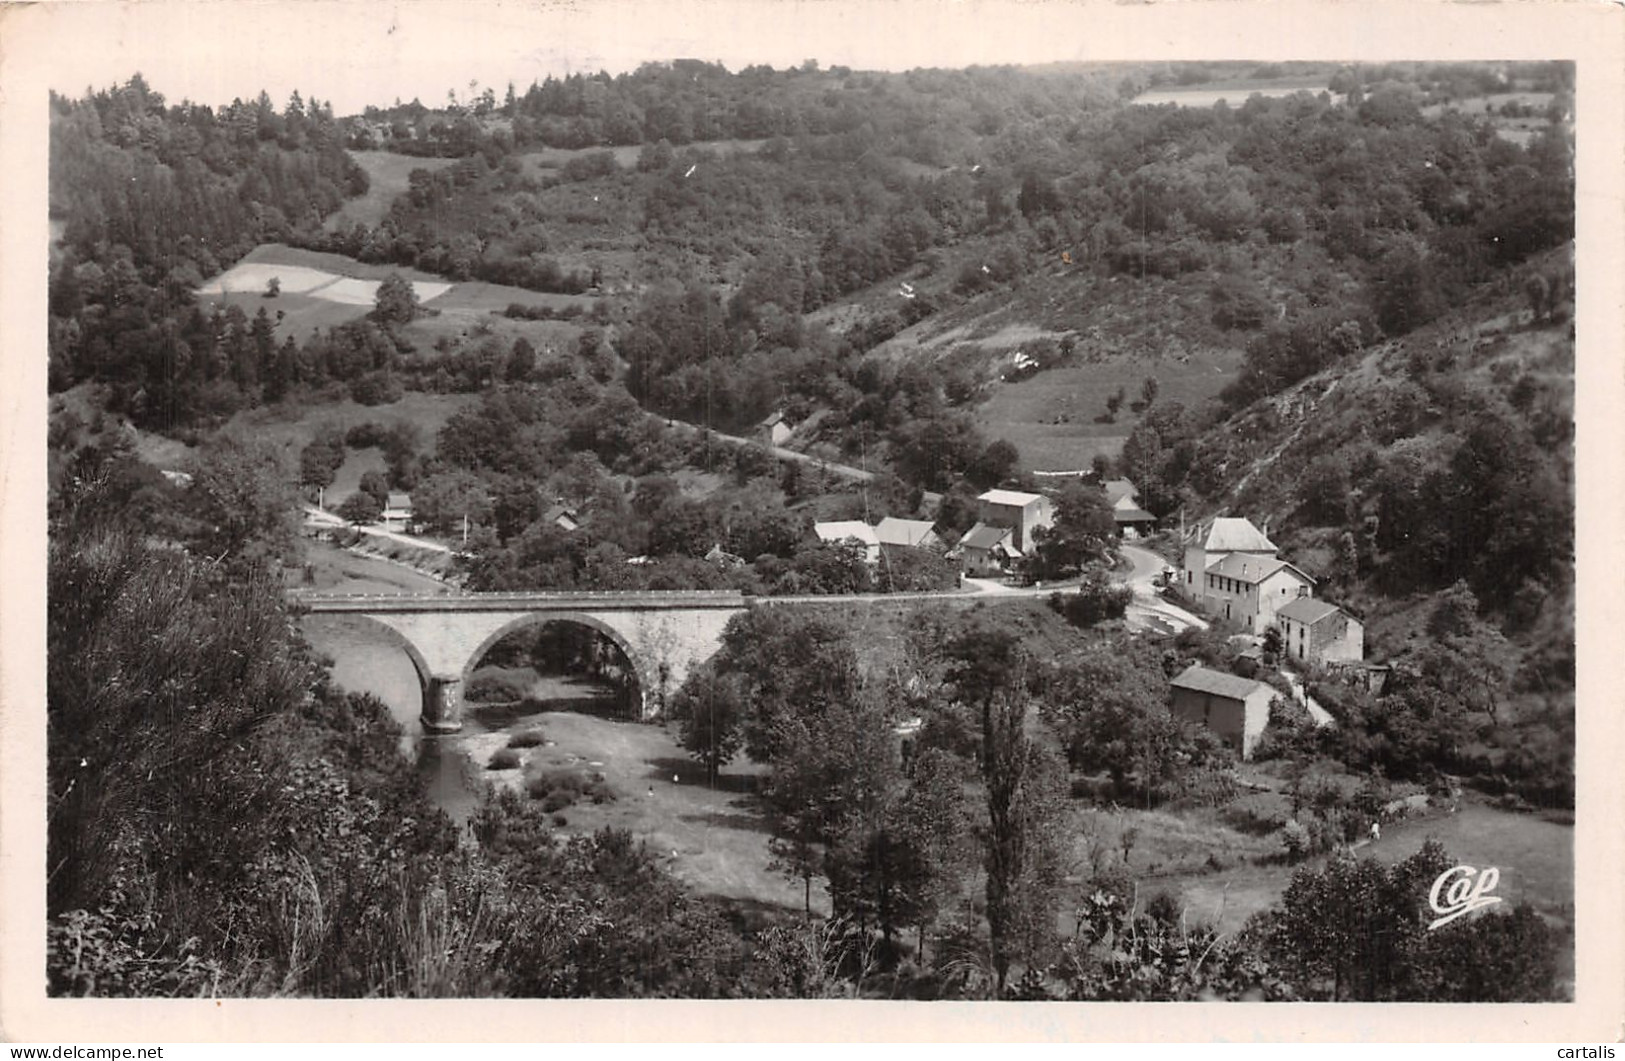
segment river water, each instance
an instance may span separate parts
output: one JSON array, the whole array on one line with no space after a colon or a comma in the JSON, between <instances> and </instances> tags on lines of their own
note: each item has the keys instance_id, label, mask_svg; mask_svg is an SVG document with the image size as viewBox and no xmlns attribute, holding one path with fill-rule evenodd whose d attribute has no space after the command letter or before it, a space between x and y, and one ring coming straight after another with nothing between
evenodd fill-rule
<instances>
[{"instance_id":1,"label":"river water","mask_svg":"<svg viewBox=\"0 0 1625 1061\"><path fill-rule=\"evenodd\" d=\"M530 684L528 702L516 704L466 702L463 711L463 728L454 735L426 735L421 724L422 696L417 672L406 653L380 625L351 614L304 615L301 626L310 645L333 661L330 672L335 683L347 691L371 693L381 699L402 728L401 752L418 766L430 799L458 824L466 822L485 795L484 767L493 752L513 734L532 728L550 710L568 710L597 715L614 714L614 691L607 683L575 676L539 676Z\"/></svg>"}]
</instances>

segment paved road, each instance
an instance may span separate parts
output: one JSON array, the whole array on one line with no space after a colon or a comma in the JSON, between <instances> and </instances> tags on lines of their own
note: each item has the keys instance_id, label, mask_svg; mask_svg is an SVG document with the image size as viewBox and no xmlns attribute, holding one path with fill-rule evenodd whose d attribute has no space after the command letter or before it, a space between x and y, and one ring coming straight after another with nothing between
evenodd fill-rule
<instances>
[{"instance_id":1,"label":"paved road","mask_svg":"<svg viewBox=\"0 0 1625 1061\"><path fill-rule=\"evenodd\" d=\"M359 525L352 528L363 534L395 541L406 545L443 553L449 553L453 551L449 546L432 540L411 536L388 530L380 526L372 525ZM339 527L351 526L346 520L330 512L307 504L304 508L307 522L324 526Z\"/></svg>"}]
</instances>

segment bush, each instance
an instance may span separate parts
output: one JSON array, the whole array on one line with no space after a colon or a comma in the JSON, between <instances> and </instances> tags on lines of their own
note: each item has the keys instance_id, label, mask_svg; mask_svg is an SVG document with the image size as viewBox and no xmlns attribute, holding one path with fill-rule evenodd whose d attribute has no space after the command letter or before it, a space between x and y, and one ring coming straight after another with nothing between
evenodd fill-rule
<instances>
[{"instance_id":1,"label":"bush","mask_svg":"<svg viewBox=\"0 0 1625 1061\"><path fill-rule=\"evenodd\" d=\"M521 765L521 758L518 753L510 748L504 748L498 750L492 757L486 768L490 770L500 770L515 769Z\"/></svg>"},{"instance_id":2,"label":"bush","mask_svg":"<svg viewBox=\"0 0 1625 1061\"><path fill-rule=\"evenodd\" d=\"M532 728L512 735L507 745L509 749L522 749L540 746L545 743L545 734L540 728Z\"/></svg>"},{"instance_id":3,"label":"bush","mask_svg":"<svg viewBox=\"0 0 1625 1061\"><path fill-rule=\"evenodd\" d=\"M541 800L543 812L556 813L585 797L595 804L615 801L615 791L607 784L602 774L596 773L589 775L582 771L569 768L554 768L542 772L529 780L527 790L532 798Z\"/></svg>"},{"instance_id":4,"label":"bush","mask_svg":"<svg viewBox=\"0 0 1625 1061\"><path fill-rule=\"evenodd\" d=\"M465 693L465 700L486 703L504 703L522 700L528 690L530 684L521 677L505 673L487 671L475 675L468 683ZM521 746L510 743L510 747Z\"/></svg>"}]
</instances>

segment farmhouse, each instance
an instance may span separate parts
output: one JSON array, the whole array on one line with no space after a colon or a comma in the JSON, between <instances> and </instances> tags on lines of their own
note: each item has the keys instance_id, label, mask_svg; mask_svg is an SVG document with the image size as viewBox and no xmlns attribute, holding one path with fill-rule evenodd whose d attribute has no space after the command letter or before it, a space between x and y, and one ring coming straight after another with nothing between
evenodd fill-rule
<instances>
[{"instance_id":1,"label":"farmhouse","mask_svg":"<svg viewBox=\"0 0 1625 1061\"><path fill-rule=\"evenodd\" d=\"M863 547L865 560L871 564L877 563L880 556L880 540L877 536L874 528L859 520L816 522L813 530L820 541L827 544L855 543Z\"/></svg>"},{"instance_id":2,"label":"farmhouse","mask_svg":"<svg viewBox=\"0 0 1625 1061\"><path fill-rule=\"evenodd\" d=\"M1193 664L1170 682L1171 710L1175 717L1205 726L1239 752L1244 760L1249 759L1269 720L1271 703L1277 692L1266 684Z\"/></svg>"},{"instance_id":3,"label":"farmhouse","mask_svg":"<svg viewBox=\"0 0 1625 1061\"><path fill-rule=\"evenodd\" d=\"M1017 555L1025 554L1033 545L1033 531L1053 526L1053 511L1050 499L1042 495L1003 489L992 489L979 496L979 522L988 526L1007 528L1012 531L1011 543Z\"/></svg>"},{"instance_id":4,"label":"farmhouse","mask_svg":"<svg viewBox=\"0 0 1625 1061\"><path fill-rule=\"evenodd\" d=\"M1363 625L1336 605L1304 596L1280 608L1276 614L1282 630L1284 651L1288 658L1301 662L1359 662L1363 657Z\"/></svg>"}]
</instances>

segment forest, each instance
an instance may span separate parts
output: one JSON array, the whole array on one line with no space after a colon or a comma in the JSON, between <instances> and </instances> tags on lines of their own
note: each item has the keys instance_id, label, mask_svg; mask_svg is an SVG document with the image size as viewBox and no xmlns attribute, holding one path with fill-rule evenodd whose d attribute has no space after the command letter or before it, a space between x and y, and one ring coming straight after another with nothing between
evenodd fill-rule
<instances>
[{"instance_id":1,"label":"forest","mask_svg":"<svg viewBox=\"0 0 1625 1061\"><path fill-rule=\"evenodd\" d=\"M1571 931L1525 905L1430 934L1423 886L1455 861L1436 843L1392 865L1344 853L1353 831L1400 792L1443 794L1463 780L1521 813L1573 814L1573 220L1572 67L1549 64L1316 68L1328 89L1203 108L1134 105L1141 91L1236 73L1221 64L866 73L811 65L781 71L676 61L617 76L575 77L338 117L318 99L172 105L142 80L51 102L50 388L61 404L50 422L48 969L53 994L1534 1001L1557 997ZM465 536L455 573L467 590L736 588L752 596L934 590L958 585L958 566L912 549L873 569L858 551L809 539L813 520L930 517L950 543L977 519L975 495L992 486L1034 487L1033 464L980 415L1010 366L972 327L997 312L1035 327L1021 372L1126 365L1146 385L1107 404L1124 438L1092 471L1134 479L1143 506L1170 523L1235 509L1276 515L1275 535L1397 660L1395 683L1379 695L1311 674L1313 695L1345 721L1330 732L1284 712L1259 757L1291 781L1291 818L1249 823L1279 847L1260 863L1294 867L1279 900L1232 933L1199 923L1129 870L1135 837L1121 831L1080 866L1062 842L1081 812L1113 807L1242 820L1235 754L1167 713L1168 681L1189 664L1237 665L1222 635L1131 636L1110 579L1110 522L1094 492L1070 491L1027 576L1082 581L1019 634L984 608L925 610L882 666L835 615L755 605L670 705L683 748L714 779L749 763L775 866L803 888L804 908L763 911L695 892L624 830L562 838L540 800L493 794L461 833L425 795L383 704L334 685L283 598L304 576L296 515L357 451L383 454L343 515L367 523L391 491L411 490L420 533ZM448 319L397 273L349 320L296 337L273 290L255 312L200 300L205 281L267 242L446 278L572 296L568 311L515 305L429 343L416 328ZM416 171L379 223L329 228L327 218L370 186L356 150L457 161ZM1186 352L1233 352L1240 367L1199 404L1167 399L1142 363L1176 338ZM875 473L861 487L723 438L778 410L802 425L808 450ZM1548 127L1520 143L1448 102L1505 86L1550 94ZM431 431L383 416L407 391L468 401ZM277 447L241 425L264 411L311 421L310 440ZM185 484L138 453L153 438L185 445ZM508 329L564 322L571 341L545 344ZM343 402L377 413L344 429L321 418ZM924 338L956 326L972 337L934 354ZM920 734L900 753L895 732L912 719Z\"/></svg>"}]
</instances>

